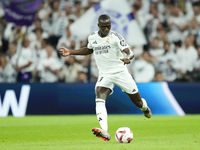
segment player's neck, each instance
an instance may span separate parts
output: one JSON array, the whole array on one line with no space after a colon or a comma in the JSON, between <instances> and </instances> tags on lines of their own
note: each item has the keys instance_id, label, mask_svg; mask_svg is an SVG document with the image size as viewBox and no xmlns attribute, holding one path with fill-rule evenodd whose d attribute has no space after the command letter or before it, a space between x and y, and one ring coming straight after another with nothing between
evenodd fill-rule
<instances>
[{"instance_id":1,"label":"player's neck","mask_svg":"<svg viewBox=\"0 0 200 150\"><path fill-rule=\"evenodd\" d=\"M103 35L102 32L98 31L99 36L103 38L107 36L108 35Z\"/></svg>"}]
</instances>

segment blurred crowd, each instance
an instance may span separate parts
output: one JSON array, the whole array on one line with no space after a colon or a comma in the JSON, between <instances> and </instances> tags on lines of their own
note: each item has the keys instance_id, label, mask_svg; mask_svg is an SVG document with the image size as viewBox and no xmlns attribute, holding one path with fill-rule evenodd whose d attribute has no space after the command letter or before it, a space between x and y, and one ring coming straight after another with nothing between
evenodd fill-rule
<instances>
[{"instance_id":1,"label":"blurred crowd","mask_svg":"<svg viewBox=\"0 0 200 150\"><path fill-rule=\"evenodd\" d=\"M44 83L54 82L71 83L81 83L96 82L98 75L98 70L95 63L93 55L83 56L78 56L60 57L57 50L61 47L66 47L69 49L77 49L87 45L87 39L79 41L79 37L73 36L70 31L70 25L83 15L89 8L94 6L102 0L44 0L41 6L35 16L34 23L30 26L19 26L5 20L5 14L0 1L0 82L3 83L29 82L33 83L37 82ZM155 81L180 82L200 82L200 4L199 0L127 0L132 10L133 15L144 33L148 44L132 47L131 48L135 55L134 60L127 67L136 82L142 83Z\"/></svg>"}]
</instances>

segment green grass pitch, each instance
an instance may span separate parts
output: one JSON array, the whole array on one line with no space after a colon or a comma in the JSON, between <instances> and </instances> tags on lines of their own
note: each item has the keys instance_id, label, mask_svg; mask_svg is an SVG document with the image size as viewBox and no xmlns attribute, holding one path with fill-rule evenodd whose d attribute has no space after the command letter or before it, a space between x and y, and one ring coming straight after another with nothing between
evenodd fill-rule
<instances>
[{"instance_id":1,"label":"green grass pitch","mask_svg":"<svg viewBox=\"0 0 200 150\"><path fill-rule=\"evenodd\" d=\"M91 131L93 127L99 127L99 124L95 115L59 115L57 116L27 116L23 118L15 118L11 116L4 118L0 118L0 150L200 150L200 115L187 115L183 117L175 116L153 116L150 120L141 115L108 115L109 132L111 135L111 141L106 142L101 139L94 136ZM125 144L117 143L114 136L117 129L123 126L131 127L134 137L131 143Z\"/></svg>"}]
</instances>

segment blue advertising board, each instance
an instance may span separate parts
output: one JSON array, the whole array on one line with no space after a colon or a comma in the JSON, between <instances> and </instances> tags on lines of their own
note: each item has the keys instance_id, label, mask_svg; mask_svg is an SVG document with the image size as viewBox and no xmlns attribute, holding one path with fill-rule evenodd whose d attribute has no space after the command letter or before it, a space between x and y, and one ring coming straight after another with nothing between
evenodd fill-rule
<instances>
[{"instance_id":1,"label":"blue advertising board","mask_svg":"<svg viewBox=\"0 0 200 150\"><path fill-rule=\"evenodd\" d=\"M5 117L10 114L16 117L22 117L26 115L44 115L67 114L95 114L95 91L94 93L95 84L93 83L84 84L76 83L69 84L67 83L48 83L44 84L38 83L31 84L0 84L0 117ZM200 93L198 89L200 89L200 84L187 84L171 83L169 84L165 82L154 82L150 83L141 83L137 84L141 95L141 97L145 98L154 115L178 115L182 116L186 113L200 113L200 99ZM113 94L108 97L106 104L108 114L142 114L139 108L134 105L129 98L119 87L115 86Z\"/></svg>"}]
</instances>

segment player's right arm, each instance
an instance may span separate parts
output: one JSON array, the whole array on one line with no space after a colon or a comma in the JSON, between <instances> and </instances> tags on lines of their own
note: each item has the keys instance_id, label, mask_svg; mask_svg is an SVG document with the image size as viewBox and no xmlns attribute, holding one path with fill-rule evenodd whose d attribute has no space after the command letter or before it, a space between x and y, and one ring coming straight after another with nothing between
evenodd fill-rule
<instances>
[{"instance_id":1,"label":"player's right arm","mask_svg":"<svg viewBox=\"0 0 200 150\"><path fill-rule=\"evenodd\" d=\"M85 47L75 50L70 50L64 47L61 47L59 51L60 54L65 57L71 55L88 55L93 53L93 47L91 43L91 36L94 35L94 31L88 38L88 42L87 47Z\"/></svg>"},{"instance_id":2,"label":"player's right arm","mask_svg":"<svg viewBox=\"0 0 200 150\"><path fill-rule=\"evenodd\" d=\"M60 54L64 57L71 55L88 55L93 53L93 49L90 49L86 47L81 48L77 50L70 50L64 47L61 47L59 51Z\"/></svg>"}]
</instances>

